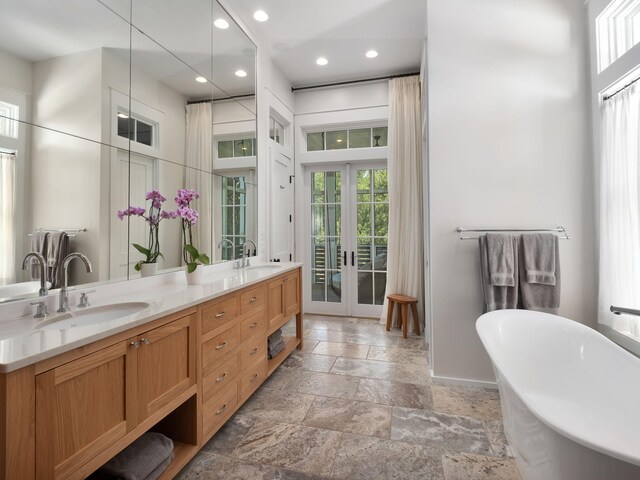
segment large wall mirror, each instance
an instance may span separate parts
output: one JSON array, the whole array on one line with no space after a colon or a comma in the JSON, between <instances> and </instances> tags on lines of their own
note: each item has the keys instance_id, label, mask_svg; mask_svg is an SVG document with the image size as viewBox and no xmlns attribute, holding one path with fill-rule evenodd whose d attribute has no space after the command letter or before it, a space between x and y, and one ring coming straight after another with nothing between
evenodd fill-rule
<instances>
[{"instance_id":1,"label":"large wall mirror","mask_svg":"<svg viewBox=\"0 0 640 480\"><path fill-rule=\"evenodd\" d=\"M54 3L40 0L0 1L0 203L0 301L37 295L38 273L34 265L22 270L23 257L30 251L41 251L46 258L51 288L60 287L61 252L83 252L91 261L94 272L86 273L79 263L70 270L70 285L132 279L141 275L133 267L143 257L131 244L146 245L149 231L146 221L140 216L117 217L117 212L132 206L149 209L146 193L157 189L167 199L162 208L176 211L175 197L178 189L191 188L201 195L193 206L200 212L193 242L215 262L230 260L239 255L246 240L257 240L256 73L256 47L217 1L207 0L59 0ZM179 219L166 218L160 222L158 272L182 267L182 229Z\"/></svg>"}]
</instances>

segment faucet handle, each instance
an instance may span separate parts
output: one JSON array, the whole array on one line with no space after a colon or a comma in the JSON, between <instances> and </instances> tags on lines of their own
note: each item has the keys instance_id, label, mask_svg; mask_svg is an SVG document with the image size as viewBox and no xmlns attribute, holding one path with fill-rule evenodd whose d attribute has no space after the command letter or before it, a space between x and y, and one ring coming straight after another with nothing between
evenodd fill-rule
<instances>
[{"instance_id":1,"label":"faucet handle","mask_svg":"<svg viewBox=\"0 0 640 480\"><path fill-rule=\"evenodd\" d=\"M35 315L34 314L34 318L43 318L47 316L48 316L47 305L45 301L40 301L36 302L31 302L31 305L36 305L37 307L37 311Z\"/></svg>"},{"instance_id":2,"label":"faucet handle","mask_svg":"<svg viewBox=\"0 0 640 480\"><path fill-rule=\"evenodd\" d=\"M89 291L83 292L80 294L80 298L79 302L77 306L79 308L86 308L86 307L90 306L89 301L88 294L91 293L95 293L95 290L91 290Z\"/></svg>"}]
</instances>

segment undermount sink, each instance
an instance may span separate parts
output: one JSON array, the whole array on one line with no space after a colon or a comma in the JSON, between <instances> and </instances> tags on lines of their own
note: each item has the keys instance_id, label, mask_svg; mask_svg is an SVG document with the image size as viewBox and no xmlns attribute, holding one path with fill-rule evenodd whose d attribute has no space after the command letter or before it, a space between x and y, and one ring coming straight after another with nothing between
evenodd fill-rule
<instances>
[{"instance_id":1,"label":"undermount sink","mask_svg":"<svg viewBox=\"0 0 640 480\"><path fill-rule=\"evenodd\" d=\"M104 322L114 320L134 314L150 306L145 302L129 302L123 303L93 307L80 310L76 310L46 318L35 327L40 330L62 330L74 327L90 326Z\"/></svg>"},{"instance_id":2,"label":"undermount sink","mask_svg":"<svg viewBox=\"0 0 640 480\"><path fill-rule=\"evenodd\" d=\"M280 269L282 265L268 264L266 265L258 265L246 267L245 270L271 270Z\"/></svg>"}]
</instances>

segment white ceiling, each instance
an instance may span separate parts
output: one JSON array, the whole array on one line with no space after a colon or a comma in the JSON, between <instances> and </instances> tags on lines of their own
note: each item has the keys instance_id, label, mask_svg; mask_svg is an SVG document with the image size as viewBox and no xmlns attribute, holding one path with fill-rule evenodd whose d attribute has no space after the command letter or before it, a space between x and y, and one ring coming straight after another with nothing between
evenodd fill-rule
<instances>
[{"instance_id":1,"label":"white ceiling","mask_svg":"<svg viewBox=\"0 0 640 480\"><path fill-rule=\"evenodd\" d=\"M426 0L233 0L230 5L266 48L278 67L295 87L366 78L419 71L422 41L425 35L426 17ZM253 12L259 9L266 11L270 17L267 22L261 23L253 20ZM326 57L330 63L323 67L316 65L315 60L320 56ZM367 59L364 54L369 49L375 49L379 54L377 58Z\"/></svg>"}]
</instances>

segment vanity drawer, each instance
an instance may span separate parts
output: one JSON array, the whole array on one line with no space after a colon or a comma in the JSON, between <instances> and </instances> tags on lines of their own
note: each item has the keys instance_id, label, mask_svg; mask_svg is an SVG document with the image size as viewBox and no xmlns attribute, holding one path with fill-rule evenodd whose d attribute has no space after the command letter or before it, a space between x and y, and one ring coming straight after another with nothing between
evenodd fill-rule
<instances>
[{"instance_id":1,"label":"vanity drawer","mask_svg":"<svg viewBox=\"0 0 640 480\"><path fill-rule=\"evenodd\" d=\"M233 326L210 340L204 343L202 347L202 361L203 369L214 362L219 361L232 353L234 353L239 343L239 336L238 325L233 325Z\"/></svg>"},{"instance_id":2,"label":"vanity drawer","mask_svg":"<svg viewBox=\"0 0 640 480\"><path fill-rule=\"evenodd\" d=\"M202 329L202 335L217 328L223 325L227 322L236 318L238 314L237 296L233 295L215 303L203 309L201 321Z\"/></svg>"},{"instance_id":3,"label":"vanity drawer","mask_svg":"<svg viewBox=\"0 0 640 480\"><path fill-rule=\"evenodd\" d=\"M252 289L240 295L240 313L243 314L251 311L257 308L265 305L266 301L266 293L264 285L253 289Z\"/></svg>"},{"instance_id":4,"label":"vanity drawer","mask_svg":"<svg viewBox=\"0 0 640 480\"><path fill-rule=\"evenodd\" d=\"M238 393L238 381L234 381L216 395L207 403L203 407L203 429L205 436L222 424L231 414L235 409L239 402Z\"/></svg>"},{"instance_id":5,"label":"vanity drawer","mask_svg":"<svg viewBox=\"0 0 640 480\"><path fill-rule=\"evenodd\" d=\"M257 335L242 343L240 347L240 361L243 372L245 372L247 368L252 366L261 360L265 359L267 355L267 342L264 335Z\"/></svg>"},{"instance_id":6,"label":"vanity drawer","mask_svg":"<svg viewBox=\"0 0 640 480\"><path fill-rule=\"evenodd\" d=\"M266 313L264 309L262 310L254 314L248 318L242 321L240 327L240 334L241 342L243 342L254 336L258 334L265 334L267 326Z\"/></svg>"},{"instance_id":7,"label":"vanity drawer","mask_svg":"<svg viewBox=\"0 0 640 480\"><path fill-rule=\"evenodd\" d=\"M267 362L265 358L264 360L254 366L250 369L243 373L241 383L242 398L245 399L255 391L262 383L266 379L267 369Z\"/></svg>"},{"instance_id":8,"label":"vanity drawer","mask_svg":"<svg viewBox=\"0 0 640 480\"><path fill-rule=\"evenodd\" d=\"M214 363L210 365L211 368L206 369L203 379L203 402L205 404L227 385L236 383L238 373L240 372L240 366L238 354L235 354L222 364Z\"/></svg>"}]
</instances>

